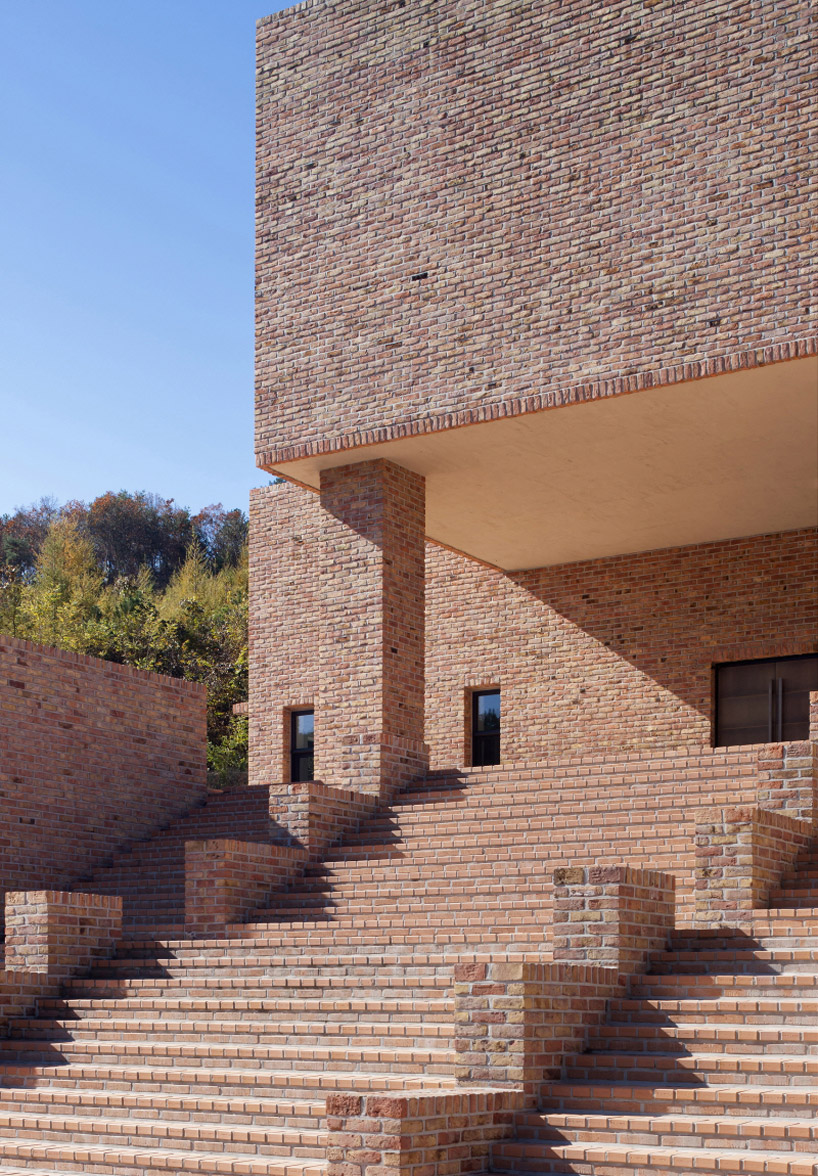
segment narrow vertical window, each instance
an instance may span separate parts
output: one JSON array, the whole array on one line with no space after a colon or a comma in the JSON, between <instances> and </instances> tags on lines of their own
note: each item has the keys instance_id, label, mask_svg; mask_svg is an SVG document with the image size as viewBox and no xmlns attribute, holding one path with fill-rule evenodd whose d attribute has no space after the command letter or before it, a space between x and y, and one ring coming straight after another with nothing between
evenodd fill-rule
<instances>
[{"instance_id":1,"label":"narrow vertical window","mask_svg":"<svg viewBox=\"0 0 818 1176\"><path fill-rule=\"evenodd\" d=\"M314 776L314 710L291 711L290 722L290 777L293 782L313 780Z\"/></svg>"},{"instance_id":2,"label":"narrow vertical window","mask_svg":"<svg viewBox=\"0 0 818 1176\"><path fill-rule=\"evenodd\" d=\"M501 716L500 705L500 690L475 691L472 695L472 766L486 766L500 763Z\"/></svg>"}]
</instances>

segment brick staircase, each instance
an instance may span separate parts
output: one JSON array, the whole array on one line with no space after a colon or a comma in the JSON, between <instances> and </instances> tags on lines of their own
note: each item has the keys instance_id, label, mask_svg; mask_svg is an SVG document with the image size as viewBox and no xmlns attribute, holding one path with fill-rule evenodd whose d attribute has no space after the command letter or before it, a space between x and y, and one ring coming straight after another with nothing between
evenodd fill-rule
<instances>
[{"instance_id":1,"label":"brick staircase","mask_svg":"<svg viewBox=\"0 0 818 1176\"><path fill-rule=\"evenodd\" d=\"M184 934L184 841L223 836L274 842L282 835L268 816L266 788L216 796L157 837L118 855L82 888L125 897L125 935L118 953L14 1023L0 1045L0 1176L16 1173L222 1173L306 1176L326 1170L325 1101L328 1094L457 1091L452 967L459 958L547 959L551 870L567 862L632 861L670 868L689 884L692 856L679 853L691 817L678 807L671 762L666 783L627 766L519 774L475 773L468 783L440 776L407 793L335 848L299 882L222 938L192 939ZM752 935L682 931L652 969L609 1005L609 1019L545 1094L540 1110L517 1113L512 1137L493 1146L494 1172L617 1174L741 1172L804 1176L815 1171L818 1080L818 911L800 910L818 863L804 857L775 897L778 909L755 915ZM729 799L729 762L722 778L704 780L689 807Z\"/></svg>"},{"instance_id":2,"label":"brick staircase","mask_svg":"<svg viewBox=\"0 0 818 1176\"><path fill-rule=\"evenodd\" d=\"M755 935L685 934L676 936L669 950L656 956L649 974L633 979L625 996L610 1001L606 1023L588 1041L588 1052L571 1059L562 1080L547 1087L539 1110L516 1115L516 1136L493 1147L493 1171L500 1173L589 1173L595 1176L731 1172L812 1176L818 1167L818 912L797 919L774 912L756 919Z\"/></svg>"}]
</instances>

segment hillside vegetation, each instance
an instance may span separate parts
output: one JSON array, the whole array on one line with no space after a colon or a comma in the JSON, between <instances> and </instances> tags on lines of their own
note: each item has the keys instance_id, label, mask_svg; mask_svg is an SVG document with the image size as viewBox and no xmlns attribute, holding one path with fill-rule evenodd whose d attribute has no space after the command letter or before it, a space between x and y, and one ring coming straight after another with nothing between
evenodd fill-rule
<instances>
[{"instance_id":1,"label":"hillside vegetation","mask_svg":"<svg viewBox=\"0 0 818 1176\"><path fill-rule=\"evenodd\" d=\"M195 514L153 494L121 492L104 494L89 504L74 502L59 506L50 499L0 518L0 632L205 684L208 691L208 762L214 784L240 780L247 764L247 719L233 715L233 704L247 699L247 520L242 511L210 506Z\"/></svg>"}]
</instances>

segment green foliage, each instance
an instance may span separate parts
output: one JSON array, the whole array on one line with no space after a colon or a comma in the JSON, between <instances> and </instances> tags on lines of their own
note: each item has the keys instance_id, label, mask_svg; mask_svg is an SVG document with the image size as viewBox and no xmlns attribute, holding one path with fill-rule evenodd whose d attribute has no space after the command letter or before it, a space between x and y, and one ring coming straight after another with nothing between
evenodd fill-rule
<instances>
[{"instance_id":1,"label":"green foliage","mask_svg":"<svg viewBox=\"0 0 818 1176\"><path fill-rule=\"evenodd\" d=\"M244 513L211 506L194 517L151 495L103 495L87 508L77 502L58 510L50 501L0 519L0 632L205 684L208 692L208 762L213 781L224 785L241 779L247 768L247 720L233 715L233 705L247 699L247 525Z\"/></svg>"}]
</instances>

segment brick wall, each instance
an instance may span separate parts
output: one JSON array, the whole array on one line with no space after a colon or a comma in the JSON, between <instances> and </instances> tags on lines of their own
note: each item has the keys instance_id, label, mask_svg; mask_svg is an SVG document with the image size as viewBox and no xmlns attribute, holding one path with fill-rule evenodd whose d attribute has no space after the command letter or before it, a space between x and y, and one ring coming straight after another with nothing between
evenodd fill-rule
<instances>
[{"instance_id":1,"label":"brick wall","mask_svg":"<svg viewBox=\"0 0 818 1176\"><path fill-rule=\"evenodd\" d=\"M67 887L109 855L118 845L146 836L192 806L205 792L206 756L205 689L199 686L171 678L0 636L0 827L2 831L1 891Z\"/></svg>"},{"instance_id":2,"label":"brick wall","mask_svg":"<svg viewBox=\"0 0 818 1176\"><path fill-rule=\"evenodd\" d=\"M468 760L468 690L496 684L502 689L504 762L521 763L608 750L648 752L711 743L714 662L805 653L818 649L818 542L815 531L797 531L505 574L428 543L426 550L426 738L434 769L458 767ZM316 697L320 608L315 579L320 509L316 495L294 486L278 486L255 494L251 612L261 634L251 648L252 779L269 781L283 770L284 707ZM316 716L317 739L321 739L320 714Z\"/></svg>"},{"instance_id":3,"label":"brick wall","mask_svg":"<svg viewBox=\"0 0 818 1176\"><path fill-rule=\"evenodd\" d=\"M374 0L308 1L262 21L259 30L257 412L257 452L264 463L647 387L815 351L809 294L814 273L808 144L815 129L810 8L800 0L761 5L749 0L588 0L476 5L456 0L390 5Z\"/></svg>"},{"instance_id":4,"label":"brick wall","mask_svg":"<svg viewBox=\"0 0 818 1176\"><path fill-rule=\"evenodd\" d=\"M249 681L249 727L251 748L250 783L266 783L289 779L289 725L282 716L285 710L314 706L318 683L320 510L318 496L292 485L281 484L250 491L249 574L249 653L251 669Z\"/></svg>"},{"instance_id":5,"label":"brick wall","mask_svg":"<svg viewBox=\"0 0 818 1176\"><path fill-rule=\"evenodd\" d=\"M431 546L427 553L427 739L435 768L465 762L464 696L468 686L501 685L503 716L502 760L515 763L602 749L646 750L709 744L712 736L713 663L747 658L806 653L818 648L818 536L809 530L580 562L508 575Z\"/></svg>"}]
</instances>

